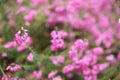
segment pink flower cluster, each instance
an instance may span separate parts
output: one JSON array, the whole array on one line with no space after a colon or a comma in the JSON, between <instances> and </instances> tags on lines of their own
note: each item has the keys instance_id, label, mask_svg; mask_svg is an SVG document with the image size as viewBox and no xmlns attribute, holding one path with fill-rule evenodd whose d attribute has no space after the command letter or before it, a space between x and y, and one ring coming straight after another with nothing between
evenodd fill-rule
<instances>
[{"instance_id":1,"label":"pink flower cluster","mask_svg":"<svg viewBox=\"0 0 120 80\"><path fill-rule=\"evenodd\" d=\"M33 71L32 76L38 80L41 80L42 78L42 71Z\"/></svg>"},{"instance_id":2,"label":"pink flower cluster","mask_svg":"<svg viewBox=\"0 0 120 80\"><path fill-rule=\"evenodd\" d=\"M65 60L66 59L62 56L61 55L57 56L54 56L49 59L53 62L51 63L57 66L61 66L61 64L63 64Z\"/></svg>"},{"instance_id":3,"label":"pink flower cluster","mask_svg":"<svg viewBox=\"0 0 120 80\"><path fill-rule=\"evenodd\" d=\"M21 26L21 31L18 31L15 35L15 40L13 41L11 41L4 45L4 47L8 49L12 48L17 47L17 51L21 52L22 51L28 48L28 44L29 46L32 42L32 40L27 31L29 30L27 30L22 27Z\"/></svg>"},{"instance_id":4,"label":"pink flower cluster","mask_svg":"<svg viewBox=\"0 0 120 80\"><path fill-rule=\"evenodd\" d=\"M75 60L79 59L82 55L83 51L87 48L88 44L88 42L84 42L83 40L79 39L78 40L77 39L71 47L68 53L69 53L69 58L74 61Z\"/></svg>"},{"instance_id":5,"label":"pink flower cluster","mask_svg":"<svg viewBox=\"0 0 120 80\"><path fill-rule=\"evenodd\" d=\"M84 75L84 80L98 80L97 75L102 71L106 69L110 64L109 62L99 63L98 62L99 57L103 54L103 49L100 47L96 47L92 49L89 50L85 48L88 46L88 42L84 42L83 40L79 39L78 40L77 39L71 47L69 51L69 58L72 62L72 64L69 64L63 67L62 72L68 76L68 78L72 78L73 74L74 76L73 72L77 72L75 74L79 75L77 76Z\"/></svg>"},{"instance_id":6,"label":"pink flower cluster","mask_svg":"<svg viewBox=\"0 0 120 80\"><path fill-rule=\"evenodd\" d=\"M15 72L20 70L21 68L21 66L17 64L13 63L12 63L8 66L7 66L6 70L8 70L12 72Z\"/></svg>"},{"instance_id":7,"label":"pink flower cluster","mask_svg":"<svg viewBox=\"0 0 120 80\"><path fill-rule=\"evenodd\" d=\"M62 80L61 76L56 74L59 72L56 70L55 71L51 71L48 75L48 80L52 80L50 79L55 80Z\"/></svg>"},{"instance_id":8,"label":"pink flower cluster","mask_svg":"<svg viewBox=\"0 0 120 80\"><path fill-rule=\"evenodd\" d=\"M51 35L52 39L51 42L52 46L51 44L51 50L54 52L59 50L60 49L64 49L65 47L65 43L63 39L67 37L67 32L63 31L64 30L57 31L53 30L50 35Z\"/></svg>"},{"instance_id":9,"label":"pink flower cluster","mask_svg":"<svg viewBox=\"0 0 120 80\"><path fill-rule=\"evenodd\" d=\"M32 52L28 54L30 55L27 56L27 61L32 62L34 58L34 56Z\"/></svg>"},{"instance_id":10,"label":"pink flower cluster","mask_svg":"<svg viewBox=\"0 0 120 80\"><path fill-rule=\"evenodd\" d=\"M116 23L116 19L119 15L120 13L120 9L119 5L116 0L33 0L29 1L21 0L16 0L16 1L18 5L13 11L11 7L7 6L4 7L7 14L7 19L9 20L8 24L13 27L15 28L15 27L19 21L17 21L17 16L19 16L23 15L22 20L26 23L22 22L22 24L28 26L32 25L32 24L36 26L41 25L38 23L34 23L40 20L46 21L44 25L46 25L47 28L52 27L56 27L54 26L59 25L60 29L64 29L67 31L61 30L55 30L51 31L50 35L51 37L51 43L50 47L52 52L57 52L62 54L58 55L55 55L49 58L48 57L45 59L50 59L53 65L57 66L62 68L62 73L66 75L69 79L73 77L75 75L84 77L84 80L98 80L97 76L100 73L110 66L115 64L118 61L120 61L120 54L119 50L120 30L120 23ZM17 48L17 51L21 52L22 51L28 48L29 45L32 44L32 40L28 33L28 30L21 27L21 31L20 29L15 35L14 41L11 41L4 45L4 48L10 49L13 48ZM62 77L57 73L60 73L56 70L57 71L51 71L48 75L48 79L46 80L62 80ZM13 63L8 66L7 66L6 70L8 70L12 72L15 72L21 69L21 66L14 63ZM41 80L43 75L42 70L38 71L33 71L32 75L35 79ZM32 52L30 52L27 57L27 61L29 62L33 62L34 57L35 57ZM5 58L10 56L6 55L10 53L2 53L1 57ZM85 37L88 41L88 42L77 38L82 38L80 37ZM101 62L99 61L101 57L105 59L105 61ZM9 78L12 80L17 80L18 78L14 77L16 78ZM116 58L114 54L112 52L118 53ZM66 46L71 48L69 50L65 49L67 47ZM68 37L69 41L65 40L66 37ZM2 80L7 80L3 78ZM25 5L27 2L27 6ZM58 51L61 50L61 52ZM45 54L40 54L43 55Z\"/></svg>"},{"instance_id":11,"label":"pink flower cluster","mask_svg":"<svg viewBox=\"0 0 120 80\"><path fill-rule=\"evenodd\" d=\"M0 80L25 80L27 79L15 77L11 77L10 75L5 75L7 76L2 76L4 77L0 78Z\"/></svg>"}]
</instances>

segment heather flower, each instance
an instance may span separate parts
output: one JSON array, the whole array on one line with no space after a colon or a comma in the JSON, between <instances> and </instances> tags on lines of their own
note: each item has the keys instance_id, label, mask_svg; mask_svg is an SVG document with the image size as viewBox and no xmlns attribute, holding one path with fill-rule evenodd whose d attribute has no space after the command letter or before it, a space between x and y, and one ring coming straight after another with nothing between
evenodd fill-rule
<instances>
[{"instance_id":1,"label":"heather flower","mask_svg":"<svg viewBox=\"0 0 120 80\"><path fill-rule=\"evenodd\" d=\"M26 32L29 30L27 30L22 27L21 26L21 31L18 31L15 35L15 40L18 45L21 45L29 36L30 35ZM23 34L22 35L22 33L23 33Z\"/></svg>"},{"instance_id":2,"label":"heather flower","mask_svg":"<svg viewBox=\"0 0 120 80\"><path fill-rule=\"evenodd\" d=\"M63 67L62 71L64 74L72 72L74 70L74 66L69 64L69 65Z\"/></svg>"},{"instance_id":3,"label":"heather flower","mask_svg":"<svg viewBox=\"0 0 120 80\"><path fill-rule=\"evenodd\" d=\"M59 66L64 62L64 57L62 56L53 56L55 57L51 57L51 60L54 65Z\"/></svg>"},{"instance_id":4,"label":"heather flower","mask_svg":"<svg viewBox=\"0 0 120 80\"><path fill-rule=\"evenodd\" d=\"M40 80L42 77L42 71L33 71L32 76L38 80Z\"/></svg>"},{"instance_id":5,"label":"heather flower","mask_svg":"<svg viewBox=\"0 0 120 80\"><path fill-rule=\"evenodd\" d=\"M0 55L4 58L7 57L7 53L5 52L4 52Z\"/></svg>"},{"instance_id":6,"label":"heather flower","mask_svg":"<svg viewBox=\"0 0 120 80\"><path fill-rule=\"evenodd\" d=\"M23 2L23 0L16 0L17 3L22 4Z\"/></svg>"},{"instance_id":7,"label":"heather flower","mask_svg":"<svg viewBox=\"0 0 120 80\"><path fill-rule=\"evenodd\" d=\"M68 34L66 34L68 33L62 30L58 31L53 30L50 34L53 39L55 39L62 38L62 39L66 38Z\"/></svg>"},{"instance_id":8,"label":"heather flower","mask_svg":"<svg viewBox=\"0 0 120 80\"><path fill-rule=\"evenodd\" d=\"M32 40L31 37L27 37L25 41L26 42L24 42L19 46L17 47L17 51L21 52L22 51L26 49L27 49L28 45L32 44Z\"/></svg>"},{"instance_id":9,"label":"heather flower","mask_svg":"<svg viewBox=\"0 0 120 80\"><path fill-rule=\"evenodd\" d=\"M57 76L52 79L53 80L62 80L61 76Z\"/></svg>"},{"instance_id":10,"label":"heather flower","mask_svg":"<svg viewBox=\"0 0 120 80\"><path fill-rule=\"evenodd\" d=\"M76 40L74 44L76 47L77 48L82 49L87 47L88 46L88 42L84 42L83 40L79 39L77 40Z\"/></svg>"},{"instance_id":11,"label":"heather flower","mask_svg":"<svg viewBox=\"0 0 120 80\"><path fill-rule=\"evenodd\" d=\"M13 63L12 63L8 66L7 66L6 70L8 70L12 72L15 72L20 70L21 68L21 66L17 64Z\"/></svg>"},{"instance_id":12,"label":"heather flower","mask_svg":"<svg viewBox=\"0 0 120 80\"><path fill-rule=\"evenodd\" d=\"M46 1L47 0L32 0L31 5L31 6L36 7L42 4L42 3Z\"/></svg>"},{"instance_id":13,"label":"heather flower","mask_svg":"<svg viewBox=\"0 0 120 80\"><path fill-rule=\"evenodd\" d=\"M23 78L13 77L7 74L8 75L6 75L1 78L0 79L1 80L26 80Z\"/></svg>"},{"instance_id":14,"label":"heather flower","mask_svg":"<svg viewBox=\"0 0 120 80\"><path fill-rule=\"evenodd\" d=\"M35 16L36 16L37 12L33 10L31 10L28 14L24 16L24 20L26 21L26 24L30 23L29 24L33 21Z\"/></svg>"},{"instance_id":15,"label":"heather flower","mask_svg":"<svg viewBox=\"0 0 120 80\"><path fill-rule=\"evenodd\" d=\"M108 67L109 67L110 64L107 62L103 63L98 65L100 71L102 71L106 69Z\"/></svg>"},{"instance_id":16,"label":"heather flower","mask_svg":"<svg viewBox=\"0 0 120 80\"><path fill-rule=\"evenodd\" d=\"M79 39L74 42L74 43L70 48L69 53L68 51L69 57L69 58L74 61L74 60L78 60L82 55L83 51L87 48L88 44L88 42L86 42L80 39Z\"/></svg>"},{"instance_id":17,"label":"heather flower","mask_svg":"<svg viewBox=\"0 0 120 80\"><path fill-rule=\"evenodd\" d=\"M27 61L32 62L34 57L33 53L32 52L28 54L30 55L27 56Z\"/></svg>"},{"instance_id":18,"label":"heather flower","mask_svg":"<svg viewBox=\"0 0 120 80\"><path fill-rule=\"evenodd\" d=\"M4 45L4 48L10 49L11 48L17 47L17 43L15 41L11 41L7 43Z\"/></svg>"},{"instance_id":19,"label":"heather flower","mask_svg":"<svg viewBox=\"0 0 120 80\"><path fill-rule=\"evenodd\" d=\"M18 31L15 35L15 40L18 46L24 46L22 45L26 46L32 43L31 37L29 36L28 31L29 30L23 29L25 28L21 27L21 31Z\"/></svg>"},{"instance_id":20,"label":"heather flower","mask_svg":"<svg viewBox=\"0 0 120 80\"><path fill-rule=\"evenodd\" d=\"M120 51L117 56L117 59L120 60Z\"/></svg>"},{"instance_id":21,"label":"heather flower","mask_svg":"<svg viewBox=\"0 0 120 80\"><path fill-rule=\"evenodd\" d=\"M92 49L92 50L95 55L99 55L98 56L103 54L103 49L100 47L96 47Z\"/></svg>"},{"instance_id":22,"label":"heather flower","mask_svg":"<svg viewBox=\"0 0 120 80\"><path fill-rule=\"evenodd\" d=\"M20 7L19 8L16 12L16 14L18 14L24 12L28 12L28 9L26 7L22 6Z\"/></svg>"},{"instance_id":23,"label":"heather flower","mask_svg":"<svg viewBox=\"0 0 120 80\"><path fill-rule=\"evenodd\" d=\"M55 71L51 71L48 75L48 79L49 79L56 76L58 72L56 69Z\"/></svg>"},{"instance_id":24,"label":"heather flower","mask_svg":"<svg viewBox=\"0 0 120 80\"><path fill-rule=\"evenodd\" d=\"M52 39L51 41L52 45L51 46L51 50L55 52L56 51L60 49L64 49L65 47L65 43L63 39L67 36L67 33L63 31L57 31L53 30L50 35L51 35Z\"/></svg>"},{"instance_id":25,"label":"heather flower","mask_svg":"<svg viewBox=\"0 0 120 80\"><path fill-rule=\"evenodd\" d=\"M111 55L106 56L106 60L111 63L115 63L116 61L116 57L115 59L114 55L111 54Z\"/></svg>"}]
</instances>

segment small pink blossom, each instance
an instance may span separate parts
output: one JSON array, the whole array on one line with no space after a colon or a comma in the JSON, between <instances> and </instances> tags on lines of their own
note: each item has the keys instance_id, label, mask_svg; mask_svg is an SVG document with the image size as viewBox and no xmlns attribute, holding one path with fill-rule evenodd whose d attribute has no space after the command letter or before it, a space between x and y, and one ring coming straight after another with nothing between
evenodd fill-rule
<instances>
[{"instance_id":1,"label":"small pink blossom","mask_svg":"<svg viewBox=\"0 0 120 80\"><path fill-rule=\"evenodd\" d=\"M12 72L15 72L20 70L21 68L21 66L17 64L13 63L12 63L8 66L7 66L6 70L8 70Z\"/></svg>"},{"instance_id":2,"label":"small pink blossom","mask_svg":"<svg viewBox=\"0 0 120 80\"><path fill-rule=\"evenodd\" d=\"M23 0L16 0L17 3L22 4L23 2Z\"/></svg>"},{"instance_id":3,"label":"small pink blossom","mask_svg":"<svg viewBox=\"0 0 120 80\"><path fill-rule=\"evenodd\" d=\"M100 47L95 47L97 48L93 48L92 50L95 55L99 55L98 56L103 54L103 49Z\"/></svg>"},{"instance_id":4,"label":"small pink blossom","mask_svg":"<svg viewBox=\"0 0 120 80\"><path fill-rule=\"evenodd\" d=\"M4 58L7 57L7 53L5 52L3 52L1 56Z\"/></svg>"},{"instance_id":5,"label":"small pink blossom","mask_svg":"<svg viewBox=\"0 0 120 80\"><path fill-rule=\"evenodd\" d=\"M115 63L116 61L115 57L113 56L115 55L108 55L107 57L106 55L106 60L111 63Z\"/></svg>"},{"instance_id":6,"label":"small pink blossom","mask_svg":"<svg viewBox=\"0 0 120 80\"><path fill-rule=\"evenodd\" d=\"M58 71L56 69L55 71L51 71L48 75L48 77L49 79L57 75Z\"/></svg>"},{"instance_id":7,"label":"small pink blossom","mask_svg":"<svg viewBox=\"0 0 120 80\"><path fill-rule=\"evenodd\" d=\"M74 66L72 65L66 65L68 66L64 66L62 70L63 73L65 74L70 72L74 70Z\"/></svg>"},{"instance_id":8,"label":"small pink blossom","mask_svg":"<svg viewBox=\"0 0 120 80\"><path fill-rule=\"evenodd\" d=\"M15 40L18 45L20 45L24 42L25 42L28 37L30 37L28 33L27 34L28 30L23 28L24 27L21 27L21 31L18 31L15 35ZM23 36L22 34L23 31Z\"/></svg>"},{"instance_id":9,"label":"small pink blossom","mask_svg":"<svg viewBox=\"0 0 120 80\"><path fill-rule=\"evenodd\" d=\"M57 66L60 66L64 61L64 57L62 56L55 56L51 58L52 63Z\"/></svg>"},{"instance_id":10,"label":"small pink blossom","mask_svg":"<svg viewBox=\"0 0 120 80\"><path fill-rule=\"evenodd\" d=\"M33 53L32 52L28 54L30 55L27 56L27 61L32 62L34 57Z\"/></svg>"},{"instance_id":11,"label":"small pink blossom","mask_svg":"<svg viewBox=\"0 0 120 80\"><path fill-rule=\"evenodd\" d=\"M54 80L62 80L61 76L57 76L52 79Z\"/></svg>"},{"instance_id":12,"label":"small pink blossom","mask_svg":"<svg viewBox=\"0 0 120 80\"><path fill-rule=\"evenodd\" d=\"M32 76L37 79L40 80L42 77L42 71L33 71Z\"/></svg>"},{"instance_id":13,"label":"small pink blossom","mask_svg":"<svg viewBox=\"0 0 120 80\"><path fill-rule=\"evenodd\" d=\"M120 51L117 56L117 58L120 62Z\"/></svg>"}]
</instances>

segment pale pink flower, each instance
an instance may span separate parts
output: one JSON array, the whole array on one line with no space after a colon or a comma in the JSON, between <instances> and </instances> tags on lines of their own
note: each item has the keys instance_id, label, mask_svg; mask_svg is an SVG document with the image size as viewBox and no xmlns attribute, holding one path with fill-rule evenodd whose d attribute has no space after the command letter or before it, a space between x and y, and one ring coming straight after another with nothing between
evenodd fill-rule
<instances>
[{"instance_id":1,"label":"pale pink flower","mask_svg":"<svg viewBox=\"0 0 120 80\"><path fill-rule=\"evenodd\" d=\"M32 52L28 54L30 55L27 56L27 61L32 62L34 57L33 53Z\"/></svg>"},{"instance_id":2,"label":"pale pink flower","mask_svg":"<svg viewBox=\"0 0 120 80\"><path fill-rule=\"evenodd\" d=\"M3 52L1 56L4 58L7 57L7 53L5 52Z\"/></svg>"},{"instance_id":3,"label":"pale pink flower","mask_svg":"<svg viewBox=\"0 0 120 80\"><path fill-rule=\"evenodd\" d=\"M33 71L32 76L37 79L40 80L42 77L42 71Z\"/></svg>"},{"instance_id":4,"label":"pale pink flower","mask_svg":"<svg viewBox=\"0 0 120 80\"><path fill-rule=\"evenodd\" d=\"M50 57L52 58L50 59L54 65L59 66L64 62L64 57L59 55L59 56Z\"/></svg>"},{"instance_id":5,"label":"pale pink flower","mask_svg":"<svg viewBox=\"0 0 120 80\"><path fill-rule=\"evenodd\" d=\"M8 66L7 66L6 70L8 70L12 72L15 72L20 70L21 68L21 66L17 64L13 63L12 63Z\"/></svg>"},{"instance_id":6,"label":"pale pink flower","mask_svg":"<svg viewBox=\"0 0 120 80\"><path fill-rule=\"evenodd\" d=\"M48 77L49 79L56 76L58 72L56 69L55 71L51 71L48 75Z\"/></svg>"}]
</instances>

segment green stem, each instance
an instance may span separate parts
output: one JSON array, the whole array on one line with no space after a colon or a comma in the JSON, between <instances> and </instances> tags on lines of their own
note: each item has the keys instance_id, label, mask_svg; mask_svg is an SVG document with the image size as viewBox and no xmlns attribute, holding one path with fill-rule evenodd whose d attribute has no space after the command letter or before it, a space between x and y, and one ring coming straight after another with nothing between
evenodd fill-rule
<instances>
[{"instance_id":1,"label":"green stem","mask_svg":"<svg viewBox=\"0 0 120 80\"><path fill-rule=\"evenodd\" d=\"M0 64L0 69L3 75L6 76L6 75L1 66Z\"/></svg>"}]
</instances>

